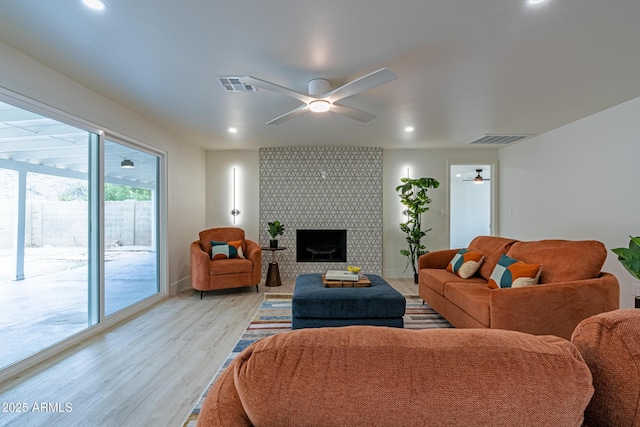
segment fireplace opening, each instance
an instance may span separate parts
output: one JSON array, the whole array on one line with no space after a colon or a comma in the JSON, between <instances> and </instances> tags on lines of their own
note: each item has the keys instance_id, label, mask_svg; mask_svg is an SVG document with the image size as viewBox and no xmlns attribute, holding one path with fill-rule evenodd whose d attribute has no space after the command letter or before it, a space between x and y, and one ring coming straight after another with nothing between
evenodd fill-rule
<instances>
[{"instance_id":1,"label":"fireplace opening","mask_svg":"<svg viewBox=\"0 0 640 427\"><path fill-rule=\"evenodd\" d=\"M347 258L346 251L346 238L347 230L326 230L296 229L297 236L296 243L296 262L346 262Z\"/></svg>"}]
</instances>

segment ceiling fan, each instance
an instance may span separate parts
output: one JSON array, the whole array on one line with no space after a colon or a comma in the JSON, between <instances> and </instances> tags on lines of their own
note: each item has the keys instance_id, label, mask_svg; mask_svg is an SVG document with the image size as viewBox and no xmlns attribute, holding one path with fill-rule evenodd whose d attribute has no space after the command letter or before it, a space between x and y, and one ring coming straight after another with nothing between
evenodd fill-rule
<instances>
[{"instance_id":1,"label":"ceiling fan","mask_svg":"<svg viewBox=\"0 0 640 427\"><path fill-rule=\"evenodd\" d=\"M398 78L392 71L386 68L382 68L339 87L331 91L329 81L325 79L311 79L308 84L308 95L293 90L267 81L250 76L242 77L243 83L250 84L260 88L282 94L303 102L301 106L270 121L266 124L280 124L300 114L310 111L319 113L329 111L342 115L361 122L367 122L375 118L374 114L351 107L338 104L340 100L380 86Z\"/></svg>"},{"instance_id":2,"label":"ceiling fan","mask_svg":"<svg viewBox=\"0 0 640 427\"><path fill-rule=\"evenodd\" d=\"M488 178L483 178L482 175L481 176L483 170L481 169L476 169L477 175L475 178L471 178L462 180L463 181L471 181L475 184L481 184L486 181L490 181L490 179Z\"/></svg>"}]
</instances>

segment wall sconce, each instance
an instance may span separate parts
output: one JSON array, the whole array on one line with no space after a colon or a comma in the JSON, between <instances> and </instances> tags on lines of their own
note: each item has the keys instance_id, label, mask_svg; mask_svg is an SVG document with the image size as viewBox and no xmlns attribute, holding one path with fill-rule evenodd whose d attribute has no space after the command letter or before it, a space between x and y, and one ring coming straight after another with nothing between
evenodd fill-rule
<instances>
[{"instance_id":1,"label":"wall sconce","mask_svg":"<svg viewBox=\"0 0 640 427\"><path fill-rule=\"evenodd\" d=\"M131 160L125 158L121 163L121 168L125 168L128 169L134 168L134 162Z\"/></svg>"},{"instance_id":2,"label":"wall sconce","mask_svg":"<svg viewBox=\"0 0 640 427\"><path fill-rule=\"evenodd\" d=\"M406 220L409 221L409 216L408 209L404 209L402 212L402 215L407 217ZM411 168L407 167L407 173L406 178L410 178L410 169Z\"/></svg>"},{"instance_id":3,"label":"wall sconce","mask_svg":"<svg viewBox=\"0 0 640 427\"><path fill-rule=\"evenodd\" d=\"M236 224L236 218L240 213L240 212L236 207L236 169L234 166L233 171L233 208L231 212L231 214L233 217L233 224Z\"/></svg>"}]
</instances>

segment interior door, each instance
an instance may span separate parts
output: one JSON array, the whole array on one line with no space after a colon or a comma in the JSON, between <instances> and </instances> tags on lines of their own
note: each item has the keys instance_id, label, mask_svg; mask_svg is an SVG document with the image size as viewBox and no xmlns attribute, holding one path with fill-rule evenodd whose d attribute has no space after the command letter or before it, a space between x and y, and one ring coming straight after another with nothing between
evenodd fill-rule
<instances>
[{"instance_id":1,"label":"interior door","mask_svg":"<svg viewBox=\"0 0 640 427\"><path fill-rule=\"evenodd\" d=\"M449 201L450 223L449 227L450 233L450 248L465 248L475 236L492 234L492 225L491 221L492 215L492 166L485 164L454 164L450 166L449 186L450 190Z\"/></svg>"}]
</instances>

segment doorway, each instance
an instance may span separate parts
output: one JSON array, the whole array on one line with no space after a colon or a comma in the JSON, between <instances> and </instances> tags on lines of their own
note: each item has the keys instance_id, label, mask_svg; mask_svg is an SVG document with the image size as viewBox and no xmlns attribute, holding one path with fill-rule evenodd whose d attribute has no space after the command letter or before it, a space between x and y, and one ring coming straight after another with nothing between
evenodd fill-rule
<instances>
[{"instance_id":1,"label":"doorway","mask_svg":"<svg viewBox=\"0 0 640 427\"><path fill-rule=\"evenodd\" d=\"M450 164L449 186L450 190L449 199L450 225L450 248L466 248L473 238L480 235L492 235L492 195L494 184L492 177L492 165L484 164Z\"/></svg>"}]
</instances>

